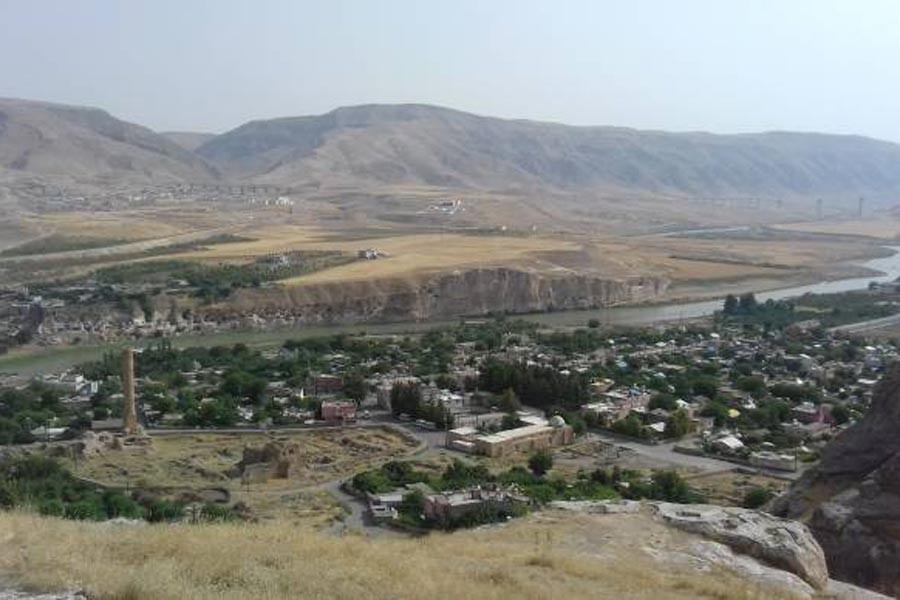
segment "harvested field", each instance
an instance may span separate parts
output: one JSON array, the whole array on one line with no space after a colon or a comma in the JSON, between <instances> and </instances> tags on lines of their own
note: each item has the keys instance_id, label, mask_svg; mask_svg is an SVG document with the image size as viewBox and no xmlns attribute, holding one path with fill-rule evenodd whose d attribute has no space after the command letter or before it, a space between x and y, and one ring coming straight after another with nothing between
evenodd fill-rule
<instances>
[{"instance_id":1,"label":"harvested field","mask_svg":"<svg viewBox=\"0 0 900 600\"><path fill-rule=\"evenodd\" d=\"M852 220L836 222L820 221L783 224L773 226L782 230L806 232L830 234L864 236L889 240L895 240L900 238L900 221L886 215L884 218L867 220Z\"/></svg>"}]
</instances>

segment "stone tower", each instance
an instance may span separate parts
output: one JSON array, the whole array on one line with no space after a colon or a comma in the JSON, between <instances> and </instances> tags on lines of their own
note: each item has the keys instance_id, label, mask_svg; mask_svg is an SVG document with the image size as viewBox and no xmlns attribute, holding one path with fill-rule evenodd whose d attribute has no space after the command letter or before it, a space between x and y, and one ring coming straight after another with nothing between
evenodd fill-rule
<instances>
[{"instance_id":1,"label":"stone tower","mask_svg":"<svg viewBox=\"0 0 900 600\"><path fill-rule=\"evenodd\" d=\"M135 395L134 366L134 350L131 348L125 348L122 353L122 382L124 397L123 415L124 425L124 433L127 435L136 435L140 433L140 429L137 418Z\"/></svg>"}]
</instances>

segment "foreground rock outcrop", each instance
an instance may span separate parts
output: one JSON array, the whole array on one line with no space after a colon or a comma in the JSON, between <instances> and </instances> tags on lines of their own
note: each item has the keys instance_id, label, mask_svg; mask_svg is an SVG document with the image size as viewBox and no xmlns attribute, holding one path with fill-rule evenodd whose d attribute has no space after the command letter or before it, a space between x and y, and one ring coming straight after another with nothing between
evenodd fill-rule
<instances>
[{"instance_id":1,"label":"foreground rock outcrop","mask_svg":"<svg viewBox=\"0 0 900 600\"><path fill-rule=\"evenodd\" d=\"M609 527L626 529L636 523L642 534L633 537L634 543L661 565L680 565L687 569L705 572L721 569L737 573L749 580L755 581L766 597L831 598L845 600L874 600L887 598L879 594L830 579L823 551L807 527L801 523L776 517L761 511L711 505L688 505L658 502L625 501L610 501L554 502L552 508L584 514L601 515ZM659 525L690 534L686 536L661 535Z\"/></svg>"},{"instance_id":2,"label":"foreground rock outcrop","mask_svg":"<svg viewBox=\"0 0 900 600\"><path fill-rule=\"evenodd\" d=\"M831 573L834 577L900 597L900 366L895 366L876 387L870 411L859 423L839 436L826 447L821 463L802 477L787 494L776 502L773 510L776 514L805 521L824 550Z\"/></svg>"},{"instance_id":3,"label":"foreground rock outcrop","mask_svg":"<svg viewBox=\"0 0 900 600\"><path fill-rule=\"evenodd\" d=\"M824 554L807 527L798 522L778 518L762 512L729 507L706 505L684 505L661 503L656 506L658 516L670 525L724 544L736 551L795 574L817 589L827 589L829 576Z\"/></svg>"}]
</instances>

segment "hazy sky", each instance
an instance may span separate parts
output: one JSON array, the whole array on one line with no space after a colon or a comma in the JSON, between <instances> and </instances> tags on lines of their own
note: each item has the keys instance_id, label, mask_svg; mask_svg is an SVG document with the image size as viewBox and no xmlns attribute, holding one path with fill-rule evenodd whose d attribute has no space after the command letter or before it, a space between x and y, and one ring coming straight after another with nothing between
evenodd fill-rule
<instances>
[{"instance_id":1,"label":"hazy sky","mask_svg":"<svg viewBox=\"0 0 900 600\"><path fill-rule=\"evenodd\" d=\"M326 112L337 106L372 102L424 102L497 116L660 129L729 132L780 129L857 133L900 141L900 0L571 0L320 1L282 0L0 0L0 95L100 106L117 116L159 129L223 131L250 119Z\"/></svg>"}]
</instances>

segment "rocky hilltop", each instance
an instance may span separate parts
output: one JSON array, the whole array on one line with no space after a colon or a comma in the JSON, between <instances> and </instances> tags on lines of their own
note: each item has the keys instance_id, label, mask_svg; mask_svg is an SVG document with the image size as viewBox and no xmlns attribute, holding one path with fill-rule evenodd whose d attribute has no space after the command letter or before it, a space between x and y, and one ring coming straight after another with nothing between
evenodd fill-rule
<instances>
[{"instance_id":1,"label":"rocky hilltop","mask_svg":"<svg viewBox=\"0 0 900 600\"><path fill-rule=\"evenodd\" d=\"M305 323L425 320L494 314L511 314L557 310L585 309L651 300L666 290L669 280L656 277L639 277L620 280L573 274L555 276L510 268L478 268L403 279L384 279L352 282L314 283L260 291L247 289L239 291L231 301L204 311L214 314L253 313L262 317L287 316Z\"/></svg>"},{"instance_id":2,"label":"rocky hilltop","mask_svg":"<svg viewBox=\"0 0 900 600\"><path fill-rule=\"evenodd\" d=\"M801 519L807 523L824 550L830 571L834 577L900 597L900 365L895 365L875 389L871 409L859 423L839 436L826 447L821 463L804 475L774 507L774 512L787 517Z\"/></svg>"}]
</instances>

